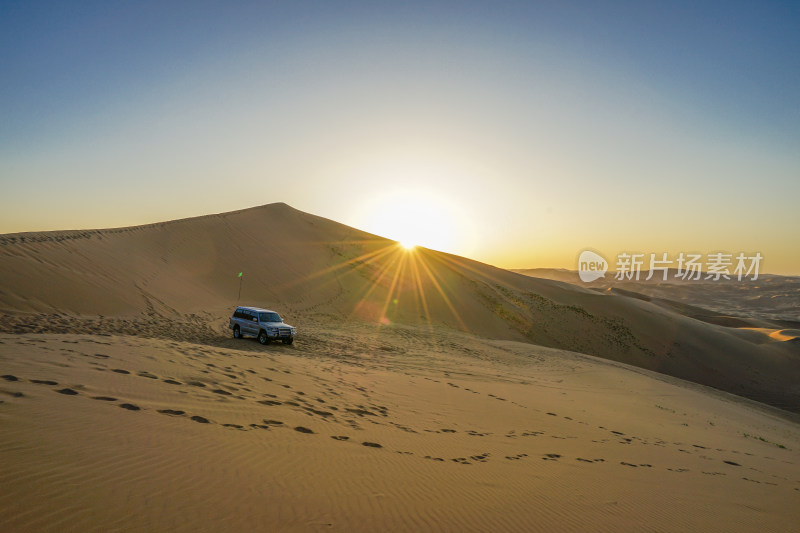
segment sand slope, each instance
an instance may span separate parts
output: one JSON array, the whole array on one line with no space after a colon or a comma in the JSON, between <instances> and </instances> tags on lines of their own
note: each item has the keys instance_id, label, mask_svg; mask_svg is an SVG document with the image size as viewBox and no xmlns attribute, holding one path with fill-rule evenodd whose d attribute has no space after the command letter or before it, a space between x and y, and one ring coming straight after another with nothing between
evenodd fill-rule
<instances>
[{"instance_id":1,"label":"sand slope","mask_svg":"<svg viewBox=\"0 0 800 533\"><path fill-rule=\"evenodd\" d=\"M605 277L587 284L580 281L577 271L558 269L535 268L531 269L516 269L512 271L534 277L562 281L596 290L610 290L634 293L646 298L668 300L672 302L698 306L719 314L730 314L740 317L791 323L786 327L797 327L800 321L800 277L773 275L761 271L755 281L752 273L739 281L735 275L728 280L721 278L717 281L704 275L699 280L689 279L684 280L676 269L669 269L666 281L662 272L657 272L648 280L649 271L642 271L639 280L617 280L612 272L606 273Z\"/></svg>"},{"instance_id":2,"label":"sand slope","mask_svg":"<svg viewBox=\"0 0 800 533\"><path fill-rule=\"evenodd\" d=\"M794 531L800 519L800 426L776 410L626 366L586 356L509 341L490 341L443 330L433 338L417 327L324 331L329 342L262 347L252 340L232 341L228 348L157 339L79 335L0 335L0 511L6 531L587 531ZM377 349L367 351L346 341L355 333Z\"/></svg>"},{"instance_id":3,"label":"sand slope","mask_svg":"<svg viewBox=\"0 0 800 533\"><path fill-rule=\"evenodd\" d=\"M0 236L0 511L4 531L706 531L794 531L800 520L800 428L798 415L665 375L669 374L798 411L798 355L794 329L705 313L705 309L622 291L599 292L556 281L533 278L424 248L407 254L392 242L279 204L236 212L132 228ZM301 331L295 344L262 346L252 339L233 340L225 325L238 296L240 271L244 271L241 302L276 308Z\"/></svg>"},{"instance_id":4,"label":"sand slope","mask_svg":"<svg viewBox=\"0 0 800 533\"><path fill-rule=\"evenodd\" d=\"M179 329L204 342L217 342L228 334L225 326L239 291L238 272L243 271L241 302L276 308L303 331L344 321L413 325L426 328L444 326L489 338L523 341L601 356L718 388L800 412L800 389L795 385L800 374L800 352L796 343L764 343L737 331L691 318L666 307L621 294L603 294L565 283L528 277L459 257L423 249L408 254L392 242L278 203L229 213L123 229L0 235L0 306L3 331L101 331L153 336L171 336Z\"/></svg>"}]
</instances>

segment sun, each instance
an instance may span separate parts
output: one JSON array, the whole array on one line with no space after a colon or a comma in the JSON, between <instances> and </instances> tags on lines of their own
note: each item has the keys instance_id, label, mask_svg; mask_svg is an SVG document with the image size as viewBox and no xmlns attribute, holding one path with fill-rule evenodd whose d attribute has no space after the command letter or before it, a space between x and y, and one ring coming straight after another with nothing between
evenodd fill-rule
<instances>
[{"instance_id":1,"label":"sun","mask_svg":"<svg viewBox=\"0 0 800 533\"><path fill-rule=\"evenodd\" d=\"M405 250L412 250L419 246L447 252L455 252L457 227L457 220L450 205L430 192L421 190L406 190L387 193L370 201L359 218L364 219L355 223L360 228L380 236L397 241Z\"/></svg>"}]
</instances>

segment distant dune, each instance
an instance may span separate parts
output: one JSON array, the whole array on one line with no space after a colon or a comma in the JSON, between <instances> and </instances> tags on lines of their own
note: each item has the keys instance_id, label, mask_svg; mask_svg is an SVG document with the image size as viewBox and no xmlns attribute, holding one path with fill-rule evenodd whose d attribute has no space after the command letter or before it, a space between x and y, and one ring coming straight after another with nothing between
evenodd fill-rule
<instances>
[{"instance_id":1,"label":"distant dune","mask_svg":"<svg viewBox=\"0 0 800 533\"><path fill-rule=\"evenodd\" d=\"M698 280L691 279L683 280L675 269L669 269L666 281L660 271L647 281L648 271L642 271L639 280L616 280L613 272L606 273L605 277L589 283L580 281L577 271L561 269L536 268L532 269L516 269L512 271L534 277L562 281L595 290L627 291L632 296L639 295L696 306L723 314L782 322L791 325L800 325L800 277L775 275L761 272L756 280L747 278L740 281L735 278L715 280L702 277Z\"/></svg>"},{"instance_id":2,"label":"distant dune","mask_svg":"<svg viewBox=\"0 0 800 533\"><path fill-rule=\"evenodd\" d=\"M487 338L521 341L595 355L700 383L797 412L800 408L800 391L796 386L800 365L796 343L756 342L751 333L698 320L670 307L623 294L603 293L558 281L530 277L452 255L423 249L408 254L393 242L277 203L252 209L122 229L13 234L0 236L0 306L4 331L54 332L99 331L185 339L186 333L212 343L227 337L226 321L238 299L239 271L243 272L241 302L277 308L301 329L353 321L389 328L394 324L436 328L451 328Z\"/></svg>"}]
</instances>

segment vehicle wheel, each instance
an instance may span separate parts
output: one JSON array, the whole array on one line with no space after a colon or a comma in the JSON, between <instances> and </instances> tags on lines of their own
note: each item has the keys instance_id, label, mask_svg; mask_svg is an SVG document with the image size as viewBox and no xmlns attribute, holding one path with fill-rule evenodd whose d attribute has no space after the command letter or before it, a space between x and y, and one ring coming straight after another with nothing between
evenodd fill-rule
<instances>
[{"instance_id":1,"label":"vehicle wheel","mask_svg":"<svg viewBox=\"0 0 800 533\"><path fill-rule=\"evenodd\" d=\"M293 342L293 338L289 338L291 339L284 339L282 342L287 345L291 345Z\"/></svg>"},{"instance_id":2,"label":"vehicle wheel","mask_svg":"<svg viewBox=\"0 0 800 533\"><path fill-rule=\"evenodd\" d=\"M235 326L233 332L233 336L235 339L239 339L242 338L241 332L239 327L237 326Z\"/></svg>"},{"instance_id":3,"label":"vehicle wheel","mask_svg":"<svg viewBox=\"0 0 800 533\"><path fill-rule=\"evenodd\" d=\"M263 345L267 345L271 342L265 331L261 331L258 337L258 341Z\"/></svg>"}]
</instances>

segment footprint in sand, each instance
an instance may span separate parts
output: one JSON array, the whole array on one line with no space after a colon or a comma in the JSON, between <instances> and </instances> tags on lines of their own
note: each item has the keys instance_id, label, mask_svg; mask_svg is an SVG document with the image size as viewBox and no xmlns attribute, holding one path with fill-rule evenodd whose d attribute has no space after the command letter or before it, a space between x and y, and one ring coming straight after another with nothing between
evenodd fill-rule
<instances>
[{"instance_id":1,"label":"footprint in sand","mask_svg":"<svg viewBox=\"0 0 800 533\"><path fill-rule=\"evenodd\" d=\"M79 393L78 392L72 389L68 388L64 388L57 391L56 392L66 395L76 395Z\"/></svg>"},{"instance_id":2,"label":"footprint in sand","mask_svg":"<svg viewBox=\"0 0 800 533\"><path fill-rule=\"evenodd\" d=\"M340 441L345 441L349 440L350 437L346 436L331 436L332 439Z\"/></svg>"},{"instance_id":3,"label":"footprint in sand","mask_svg":"<svg viewBox=\"0 0 800 533\"><path fill-rule=\"evenodd\" d=\"M105 396L94 396L96 397L92 397L92 399L102 401L108 401L110 402L117 401L117 398Z\"/></svg>"},{"instance_id":4,"label":"footprint in sand","mask_svg":"<svg viewBox=\"0 0 800 533\"><path fill-rule=\"evenodd\" d=\"M312 434L314 433L313 430L310 429L305 427L299 426L298 426L294 428L294 430L299 432L308 434Z\"/></svg>"},{"instance_id":5,"label":"footprint in sand","mask_svg":"<svg viewBox=\"0 0 800 533\"><path fill-rule=\"evenodd\" d=\"M158 379L158 376L146 371L142 371L138 373L138 376L147 378L152 379Z\"/></svg>"},{"instance_id":6,"label":"footprint in sand","mask_svg":"<svg viewBox=\"0 0 800 533\"><path fill-rule=\"evenodd\" d=\"M528 454L522 453L514 456L506 456L504 457L508 460L519 460L523 458L528 456Z\"/></svg>"},{"instance_id":7,"label":"footprint in sand","mask_svg":"<svg viewBox=\"0 0 800 533\"><path fill-rule=\"evenodd\" d=\"M368 416L375 416L375 413L374 413L362 408L353 409L351 408L347 408L346 410L359 416L359 417Z\"/></svg>"},{"instance_id":8,"label":"footprint in sand","mask_svg":"<svg viewBox=\"0 0 800 533\"><path fill-rule=\"evenodd\" d=\"M49 385L51 386L58 385L58 382L50 380L31 380L32 383L36 384Z\"/></svg>"},{"instance_id":9,"label":"footprint in sand","mask_svg":"<svg viewBox=\"0 0 800 533\"><path fill-rule=\"evenodd\" d=\"M228 427L238 429L244 429L244 426L236 424L228 423L224 424L221 424L225 427Z\"/></svg>"},{"instance_id":10,"label":"footprint in sand","mask_svg":"<svg viewBox=\"0 0 800 533\"><path fill-rule=\"evenodd\" d=\"M191 421L192 420L196 422L206 424L210 423L210 421L204 417L196 415L191 417Z\"/></svg>"},{"instance_id":11,"label":"footprint in sand","mask_svg":"<svg viewBox=\"0 0 800 533\"><path fill-rule=\"evenodd\" d=\"M378 443L370 442L364 441L366 442L362 442L362 445L367 447L378 448L382 448L382 445Z\"/></svg>"},{"instance_id":12,"label":"footprint in sand","mask_svg":"<svg viewBox=\"0 0 800 533\"><path fill-rule=\"evenodd\" d=\"M303 407L303 409L313 414L324 417L329 417L334 416L332 412L324 411L315 409L311 407Z\"/></svg>"},{"instance_id":13,"label":"footprint in sand","mask_svg":"<svg viewBox=\"0 0 800 533\"><path fill-rule=\"evenodd\" d=\"M169 384L176 385L181 385L182 383L178 381L170 379L165 379L164 382Z\"/></svg>"},{"instance_id":14,"label":"footprint in sand","mask_svg":"<svg viewBox=\"0 0 800 533\"><path fill-rule=\"evenodd\" d=\"M158 410L159 413L169 415L177 416L181 416L185 414L185 412L181 410L163 409L162 410Z\"/></svg>"},{"instance_id":15,"label":"footprint in sand","mask_svg":"<svg viewBox=\"0 0 800 533\"><path fill-rule=\"evenodd\" d=\"M121 404L120 403L120 407L128 410L134 411L137 411L141 409L140 407L133 404L125 403Z\"/></svg>"},{"instance_id":16,"label":"footprint in sand","mask_svg":"<svg viewBox=\"0 0 800 533\"><path fill-rule=\"evenodd\" d=\"M127 370L121 369L112 369L113 372L121 374L129 374L131 373Z\"/></svg>"},{"instance_id":17,"label":"footprint in sand","mask_svg":"<svg viewBox=\"0 0 800 533\"><path fill-rule=\"evenodd\" d=\"M2 375L4 376L0 376L1 377L7 381L12 382L20 381L18 380L20 379L13 375Z\"/></svg>"},{"instance_id":18,"label":"footprint in sand","mask_svg":"<svg viewBox=\"0 0 800 533\"><path fill-rule=\"evenodd\" d=\"M551 453L547 453L549 454L544 454L542 458L544 460L556 460L562 457L561 456L560 454Z\"/></svg>"}]
</instances>

